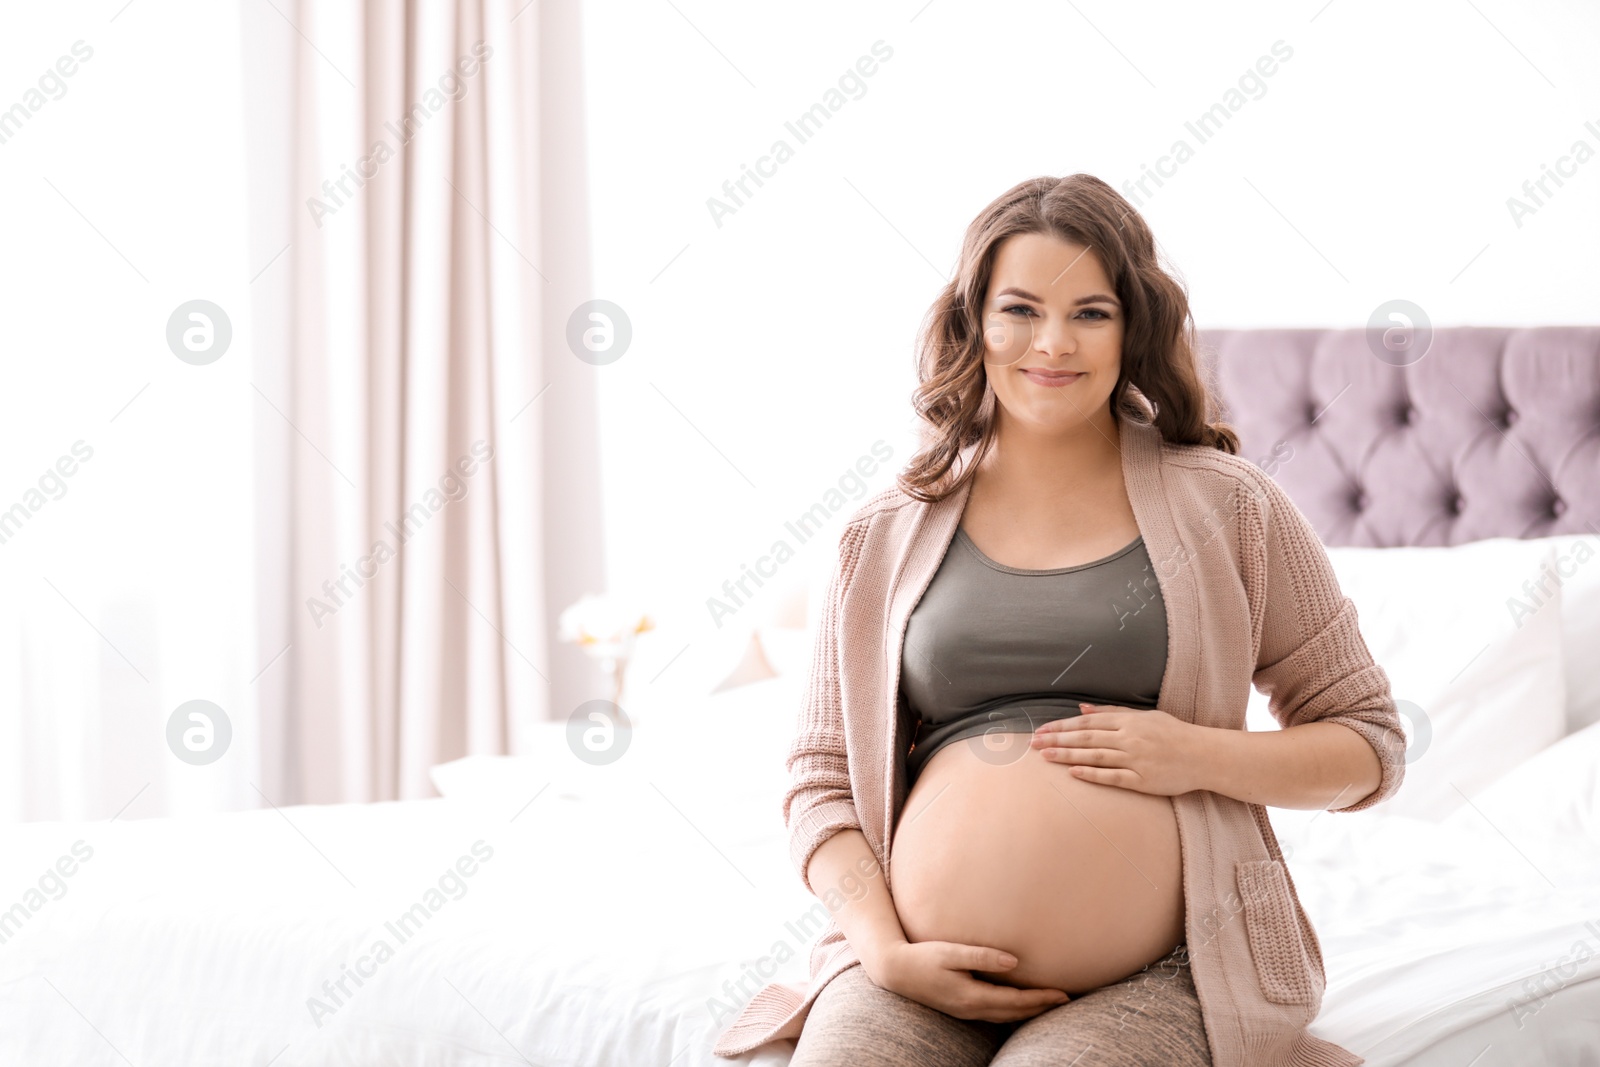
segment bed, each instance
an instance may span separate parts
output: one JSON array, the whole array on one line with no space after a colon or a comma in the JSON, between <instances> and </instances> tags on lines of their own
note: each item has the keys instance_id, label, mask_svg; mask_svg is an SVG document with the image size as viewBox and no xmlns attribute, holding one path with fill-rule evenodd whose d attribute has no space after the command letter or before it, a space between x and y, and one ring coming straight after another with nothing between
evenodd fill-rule
<instances>
[{"instance_id":1,"label":"bed","mask_svg":"<svg viewBox=\"0 0 1600 1067\"><path fill-rule=\"evenodd\" d=\"M755 632L772 673L671 712L670 729L639 728L625 759L595 767L572 758L563 726L551 726L537 757L474 757L434 768L441 799L369 805L305 806L207 817L13 825L0 832L0 1064L273 1065L785 1065L794 1046L782 1041L734 1062L710 1054L714 1036L761 982L803 980L819 906L794 877L780 815L784 757L810 654L803 635ZM1600 557L1600 329L1462 329L1436 331L1426 355L1406 364L1375 352L1364 331L1211 331L1203 351L1249 456L1269 465L1325 539L1375 652L1407 699L1408 782L1395 802L1361 813L1271 812L1301 897L1320 935L1330 980L1315 1032L1361 1053L1373 1067L1600 1063ZM1253 728L1275 727L1258 698L1249 710Z\"/></svg>"}]
</instances>

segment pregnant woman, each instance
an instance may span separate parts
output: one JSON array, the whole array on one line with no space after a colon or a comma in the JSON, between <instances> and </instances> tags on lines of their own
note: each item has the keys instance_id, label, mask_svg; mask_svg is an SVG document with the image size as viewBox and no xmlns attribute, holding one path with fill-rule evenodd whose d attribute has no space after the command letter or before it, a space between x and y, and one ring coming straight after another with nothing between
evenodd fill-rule
<instances>
[{"instance_id":1,"label":"pregnant woman","mask_svg":"<svg viewBox=\"0 0 1600 1067\"><path fill-rule=\"evenodd\" d=\"M807 995L776 984L760 991L715 1049L726 1056L783 1036L798 1036L792 1067L835 1065L1357 1065L1359 1056L1308 1033L1325 983L1319 945L1295 894L1262 804L1354 812L1392 795L1402 779L1404 741L1384 671L1372 662L1316 534L1267 475L1243 458L1230 428L1208 420L1183 290L1157 266L1152 235L1131 205L1096 177L1026 181L994 201L969 228L957 274L931 312L922 338L916 408L928 426L923 446L892 488L865 504L846 527L790 768L795 780L784 803L797 870L834 920L815 950ZM1251 681L1268 694L1282 731L1244 732L1244 697Z\"/></svg>"}]
</instances>

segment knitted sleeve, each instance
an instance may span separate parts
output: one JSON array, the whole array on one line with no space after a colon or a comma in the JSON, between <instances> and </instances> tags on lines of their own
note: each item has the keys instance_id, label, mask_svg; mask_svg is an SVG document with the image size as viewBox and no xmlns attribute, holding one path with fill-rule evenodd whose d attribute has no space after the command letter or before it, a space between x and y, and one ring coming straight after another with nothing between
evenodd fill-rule
<instances>
[{"instance_id":1,"label":"knitted sleeve","mask_svg":"<svg viewBox=\"0 0 1600 1067\"><path fill-rule=\"evenodd\" d=\"M1245 555L1253 610L1258 622L1258 643L1254 686L1269 698L1270 711L1284 729L1311 721L1338 722L1355 731L1371 744L1382 766L1379 787L1364 797L1337 796L1350 802L1326 809L1335 812L1360 811L1394 795L1404 779L1406 742L1386 673L1374 660L1360 632L1354 603L1342 593L1329 557L1313 527L1271 476L1256 470L1254 493L1258 519L1246 528L1260 532L1260 543Z\"/></svg>"},{"instance_id":2,"label":"knitted sleeve","mask_svg":"<svg viewBox=\"0 0 1600 1067\"><path fill-rule=\"evenodd\" d=\"M808 682L798 718L797 733L788 750L785 764L792 781L782 800L783 815L790 837L791 859L808 891L813 892L806 873L811 857L820 845L839 830L861 827L851 788L843 722L840 677L839 623L841 608L858 560L868 521L864 518L847 526L840 538L836 567L829 583L816 636Z\"/></svg>"}]
</instances>

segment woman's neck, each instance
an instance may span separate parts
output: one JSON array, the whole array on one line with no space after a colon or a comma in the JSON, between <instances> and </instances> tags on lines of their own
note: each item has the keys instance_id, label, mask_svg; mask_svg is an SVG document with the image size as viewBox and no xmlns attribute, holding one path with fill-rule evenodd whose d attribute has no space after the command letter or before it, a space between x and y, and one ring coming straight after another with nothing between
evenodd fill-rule
<instances>
[{"instance_id":1,"label":"woman's neck","mask_svg":"<svg viewBox=\"0 0 1600 1067\"><path fill-rule=\"evenodd\" d=\"M1029 495L1043 493L1055 497L1072 496L1085 489L1101 484L1109 475L1121 473L1120 431L1107 405L1093 419L1082 422L1071 430L1043 435L1031 427L1007 418L1002 408L994 442L976 475L1005 496L1013 490Z\"/></svg>"}]
</instances>

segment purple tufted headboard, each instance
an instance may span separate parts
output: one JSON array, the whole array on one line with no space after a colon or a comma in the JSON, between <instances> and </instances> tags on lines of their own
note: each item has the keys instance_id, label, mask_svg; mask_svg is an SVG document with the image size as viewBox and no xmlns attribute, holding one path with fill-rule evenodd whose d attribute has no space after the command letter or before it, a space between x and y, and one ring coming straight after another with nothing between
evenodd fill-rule
<instances>
[{"instance_id":1,"label":"purple tufted headboard","mask_svg":"<svg viewBox=\"0 0 1600 1067\"><path fill-rule=\"evenodd\" d=\"M1374 348L1366 328L1198 330L1199 348L1226 419L1240 435L1242 455L1269 469L1329 546L1448 545L1487 538L1600 533L1600 327L1436 328L1423 355L1412 363Z\"/></svg>"}]
</instances>

